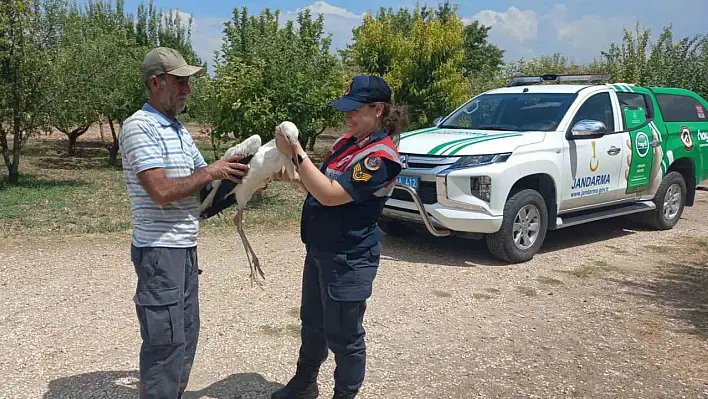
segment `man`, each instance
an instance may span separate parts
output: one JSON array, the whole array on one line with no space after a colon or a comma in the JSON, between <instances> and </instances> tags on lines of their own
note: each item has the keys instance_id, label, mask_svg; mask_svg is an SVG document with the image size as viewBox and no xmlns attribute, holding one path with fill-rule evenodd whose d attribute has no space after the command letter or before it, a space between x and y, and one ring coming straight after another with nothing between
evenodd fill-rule
<instances>
[{"instance_id":1,"label":"man","mask_svg":"<svg viewBox=\"0 0 708 399\"><path fill-rule=\"evenodd\" d=\"M161 47L151 51L145 56L142 67L142 77L149 90L149 102L125 121L120 139L125 178L131 202L133 231L131 249L131 257L137 276L137 285L134 297L142 341L140 353L140 398L180 399L187 385L197 345L200 325L198 297L197 235L199 230L197 193L205 185L215 179L229 179L239 182L249 168L245 165L237 163L242 157L234 157L207 165L188 131L175 117L183 111L190 91L189 77L204 73L203 68L188 65L180 54L173 49Z\"/></svg>"}]
</instances>

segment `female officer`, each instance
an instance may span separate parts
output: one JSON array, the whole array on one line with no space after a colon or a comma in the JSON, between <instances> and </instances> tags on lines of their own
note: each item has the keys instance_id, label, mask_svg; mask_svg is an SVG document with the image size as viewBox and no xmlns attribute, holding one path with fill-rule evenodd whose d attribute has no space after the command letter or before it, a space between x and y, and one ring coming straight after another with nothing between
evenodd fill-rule
<instances>
[{"instance_id":1,"label":"female officer","mask_svg":"<svg viewBox=\"0 0 708 399\"><path fill-rule=\"evenodd\" d=\"M363 323L366 301L372 293L372 283L376 275L381 251L380 234L376 224L385 203L393 190L396 178L401 169L398 153L391 136L400 133L400 122L406 121L404 112L391 106L391 92L387 83L381 78L373 76L355 76L344 96L328 105L345 113L349 131L336 142L325 157L319 170L298 143L289 143L284 136L276 131L276 144L283 153L292 157L298 171L300 183L308 192L302 211L301 236L307 251L303 274L301 310L301 344L296 373L286 386L272 394L273 399L296 398L316 398L318 393L317 378L320 365L326 360L329 348L334 353L336 361L334 398L355 398L364 380L366 354Z\"/></svg>"}]
</instances>

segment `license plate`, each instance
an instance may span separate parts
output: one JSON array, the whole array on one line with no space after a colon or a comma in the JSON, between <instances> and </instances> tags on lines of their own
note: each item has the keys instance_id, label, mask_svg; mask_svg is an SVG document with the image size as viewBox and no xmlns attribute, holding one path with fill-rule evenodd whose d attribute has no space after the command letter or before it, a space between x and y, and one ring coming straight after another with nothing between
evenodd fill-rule
<instances>
[{"instance_id":1,"label":"license plate","mask_svg":"<svg viewBox=\"0 0 708 399\"><path fill-rule=\"evenodd\" d=\"M418 189L418 183L419 179L417 177L401 176L399 175L397 178L397 184L405 186L410 187L416 190Z\"/></svg>"}]
</instances>

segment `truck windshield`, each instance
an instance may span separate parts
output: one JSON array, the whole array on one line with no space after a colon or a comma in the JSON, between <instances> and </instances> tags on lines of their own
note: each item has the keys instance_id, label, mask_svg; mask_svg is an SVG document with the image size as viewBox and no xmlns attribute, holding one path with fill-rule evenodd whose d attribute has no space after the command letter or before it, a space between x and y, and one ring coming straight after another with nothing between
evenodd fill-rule
<instances>
[{"instance_id":1,"label":"truck windshield","mask_svg":"<svg viewBox=\"0 0 708 399\"><path fill-rule=\"evenodd\" d=\"M552 131L556 129L575 98L577 94L567 93L506 93L504 94L484 94L473 99L447 118L440 127L458 129L499 130L508 131Z\"/></svg>"}]
</instances>

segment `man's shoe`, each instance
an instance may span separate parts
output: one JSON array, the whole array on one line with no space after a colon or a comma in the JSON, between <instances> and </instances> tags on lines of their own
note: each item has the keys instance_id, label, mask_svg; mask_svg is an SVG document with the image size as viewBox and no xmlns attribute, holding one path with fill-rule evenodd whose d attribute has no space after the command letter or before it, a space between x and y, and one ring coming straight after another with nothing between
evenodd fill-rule
<instances>
[{"instance_id":1,"label":"man's shoe","mask_svg":"<svg viewBox=\"0 0 708 399\"><path fill-rule=\"evenodd\" d=\"M309 384L304 384L300 381L293 378L286 386L272 393L271 399L317 399L319 394L318 390L318 386L316 382L313 382Z\"/></svg>"}]
</instances>

